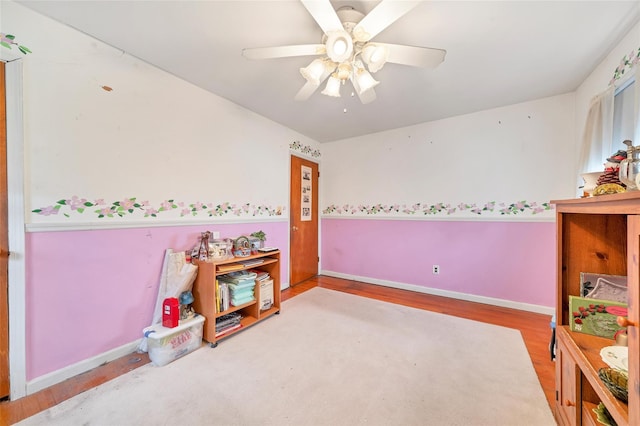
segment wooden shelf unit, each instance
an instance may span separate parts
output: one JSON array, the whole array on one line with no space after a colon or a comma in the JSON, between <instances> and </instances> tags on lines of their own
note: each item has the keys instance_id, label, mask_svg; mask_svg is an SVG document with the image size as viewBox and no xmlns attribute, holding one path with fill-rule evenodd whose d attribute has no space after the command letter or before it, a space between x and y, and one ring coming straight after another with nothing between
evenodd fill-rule
<instances>
[{"instance_id":1,"label":"wooden shelf unit","mask_svg":"<svg viewBox=\"0 0 640 426\"><path fill-rule=\"evenodd\" d=\"M556 364L556 404L555 417L560 425L598 425L594 409L601 401L619 426L640 425L640 359L638 330L640 293L640 190L618 194L578 199L551 201L556 206L557 248ZM616 399L598 377L598 369L608 366L601 360L600 351L603 347L615 345L614 340L571 331L569 326L571 318L569 306L569 295L580 296L580 272L619 275L626 275L628 279L628 319L632 325L628 326L629 364L629 404Z\"/></svg>"},{"instance_id":2,"label":"wooden shelf unit","mask_svg":"<svg viewBox=\"0 0 640 426\"><path fill-rule=\"evenodd\" d=\"M193 304L195 311L206 317L203 330L203 338L213 347L217 346L218 341L243 330L275 314L279 314L281 302L280 282L280 251L270 251L272 252L261 253L245 257L222 260L196 261L198 272L193 287L194 302ZM234 270L238 271L252 269L261 270L269 273L270 277L273 281L273 303L271 307L265 310L260 310L259 302L260 298L260 286L257 281L255 288L255 300L238 306L232 306L228 309L221 312L217 311L216 289L216 281L218 276L226 274L232 271L220 269L231 264L252 259L264 259L263 263ZM217 336L215 328L217 318L233 312L239 312L242 316L241 327Z\"/></svg>"}]
</instances>

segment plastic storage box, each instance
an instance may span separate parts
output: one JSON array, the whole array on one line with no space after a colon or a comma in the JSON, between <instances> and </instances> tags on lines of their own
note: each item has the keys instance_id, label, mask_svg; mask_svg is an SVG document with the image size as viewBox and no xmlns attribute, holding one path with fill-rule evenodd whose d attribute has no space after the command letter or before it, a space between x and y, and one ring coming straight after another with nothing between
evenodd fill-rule
<instances>
[{"instance_id":1,"label":"plastic storage box","mask_svg":"<svg viewBox=\"0 0 640 426\"><path fill-rule=\"evenodd\" d=\"M163 366L201 347L202 343L202 334L205 317L197 314L194 318L179 321L178 327L170 328L163 327L160 323L143 329L144 336L148 338L148 349L149 357L153 364L157 366Z\"/></svg>"}]
</instances>

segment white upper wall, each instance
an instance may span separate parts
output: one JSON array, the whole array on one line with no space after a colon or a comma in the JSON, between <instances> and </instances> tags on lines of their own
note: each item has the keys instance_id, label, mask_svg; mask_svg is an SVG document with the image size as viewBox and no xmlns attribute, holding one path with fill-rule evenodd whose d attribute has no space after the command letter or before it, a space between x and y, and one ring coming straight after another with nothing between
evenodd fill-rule
<instances>
[{"instance_id":1,"label":"white upper wall","mask_svg":"<svg viewBox=\"0 0 640 426\"><path fill-rule=\"evenodd\" d=\"M27 223L84 222L97 221L98 206L91 205L82 214L58 203L76 196L92 204L102 201L100 208L112 208L132 197L149 204L133 210L135 217L142 218L148 209L161 210L164 202L173 200L171 212L158 212L158 217L184 221L195 217L180 215L194 204L233 206L267 207L275 211L288 205L288 160L290 152L322 151L321 207L370 205L411 206L420 203L483 207L492 202L499 203L493 214L500 216L499 204L539 203L575 195L575 162L589 98L605 89L621 57L640 45L640 25L636 25L576 92L323 145L164 72L107 45L12 2L1 1L0 31L13 34L34 52L26 56L3 50L3 57L21 57L24 63L25 179ZM46 216L30 210L60 207L58 214ZM114 222L132 217L126 215L113 218ZM463 215L474 217L478 214L465 211ZM198 218L208 218L204 209Z\"/></svg>"},{"instance_id":2,"label":"white upper wall","mask_svg":"<svg viewBox=\"0 0 640 426\"><path fill-rule=\"evenodd\" d=\"M208 219L207 211L181 217L181 213L192 204L205 203L209 209L218 205L265 207L284 210L288 204L289 161L290 145L297 141L301 146L317 149L317 142L173 76L114 48L15 3L3 1L0 31L13 34L34 53L22 57L24 65L24 145L26 162L25 187L27 223L80 222L101 220L95 210L110 208L131 198L149 203L108 220L115 221L143 217L154 208L158 219ZM92 204L81 213L56 203L61 200L73 200L74 195ZM55 215L32 214L30 210L56 206L61 207ZM161 206L174 205L169 211L161 211ZM242 216L252 216L252 212L241 212ZM226 216L237 217L229 211Z\"/></svg>"},{"instance_id":3,"label":"white upper wall","mask_svg":"<svg viewBox=\"0 0 640 426\"><path fill-rule=\"evenodd\" d=\"M505 202L505 206L522 201L543 203L555 198L564 198L574 193L571 171L565 167L566 157L572 155L572 143L574 139L573 116L574 94L568 94L441 120L323 145L323 173L322 198L325 206L389 204L407 206L442 203L455 207L461 204L482 207L491 202L498 203L492 216L501 216L499 205ZM475 217L479 214L458 209L454 214ZM443 218L451 214L438 214Z\"/></svg>"}]
</instances>

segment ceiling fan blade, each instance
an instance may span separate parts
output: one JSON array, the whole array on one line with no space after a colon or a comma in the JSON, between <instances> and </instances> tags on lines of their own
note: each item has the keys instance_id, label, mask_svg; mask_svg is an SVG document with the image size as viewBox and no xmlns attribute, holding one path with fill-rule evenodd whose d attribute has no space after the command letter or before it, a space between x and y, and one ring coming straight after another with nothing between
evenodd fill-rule
<instances>
[{"instance_id":1,"label":"ceiling fan blade","mask_svg":"<svg viewBox=\"0 0 640 426\"><path fill-rule=\"evenodd\" d=\"M304 101L311 97L311 96L316 91L319 86L314 85L308 82L305 83L305 84L299 91L294 98L297 101Z\"/></svg>"},{"instance_id":2,"label":"ceiling fan blade","mask_svg":"<svg viewBox=\"0 0 640 426\"><path fill-rule=\"evenodd\" d=\"M370 40L412 9L418 5L422 1L388 0L383 0L356 25L353 31L354 38L358 41L365 42Z\"/></svg>"},{"instance_id":3,"label":"ceiling fan blade","mask_svg":"<svg viewBox=\"0 0 640 426\"><path fill-rule=\"evenodd\" d=\"M300 0L308 11L321 28L325 34L331 31L344 30L343 26L339 18L329 0Z\"/></svg>"},{"instance_id":4,"label":"ceiling fan blade","mask_svg":"<svg viewBox=\"0 0 640 426\"><path fill-rule=\"evenodd\" d=\"M300 89L294 98L297 101L304 101L311 97L320 86L329 76L333 70L328 68L327 67L319 79L320 84L316 85L311 83L307 81L304 86Z\"/></svg>"},{"instance_id":5,"label":"ceiling fan blade","mask_svg":"<svg viewBox=\"0 0 640 426\"><path fill-rule=\"evenodd\" d=\"M373 88L368 90L362 94L358 94L358 96L362 104L367 104L372 102L377 98L376 93L374 89Z\"/></svg>"},{"instance_id":6,"label":"ceiling fan blade","mask_svg":"<svg viewBox=\"0 0 640 426\"><path fill-rule=\"evenodd\" d=\"M446 54L446 50L431 48L392 44L382 43L375 43L373 44L387 47L389 51L387 62L395 63L399 64L432 69L436 67L443 62Z\"/></svg>"},{"instance_id":7,"label":"ceiling fan blade","mask_svg":"<svg viewBox=\"0 0 640 426\"><path fill-rule=\"evenodd\" d=\"M258 48L247 48L242 50L242 54L245 58L254 60L276 58L299 56L321 55L326 53L326 49L324 45L320 44L307 44L305 45L293 45Z\"/></svg>"}]
</instances>

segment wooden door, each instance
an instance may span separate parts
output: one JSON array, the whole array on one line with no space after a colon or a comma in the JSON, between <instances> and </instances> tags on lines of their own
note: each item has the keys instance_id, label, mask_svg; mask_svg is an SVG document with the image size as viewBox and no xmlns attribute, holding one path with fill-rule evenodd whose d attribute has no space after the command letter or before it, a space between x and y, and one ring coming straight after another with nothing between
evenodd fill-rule
<instances>
[{"instance_id":1,"label":"wooden door","mask_svg":"<svg viewBox=\"0 0 640 426\"><path fill-rule=\"evenodd\" d=\"M290 258L290 284L295 285L318 274L318 265L319 261L318 252L318 164L295 156L291 156L290 183L291 190L290 195L290 247L291 251Z\"/></svg>"},{"instance_id":2,"label":"wooden door","mask_svg":"<svg viewBox=\"0 0 640 426\"><path fill-rule=\"evenodd\" d=\"M6 157L6 98L5 75L5 64L0 61L0 399L9 396L10 389L9 376L8 307L8 230L7 207L7 180Z\"/></svg>"}]
</instances>

